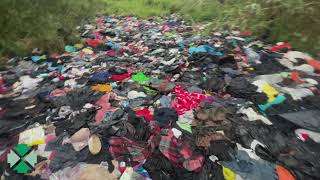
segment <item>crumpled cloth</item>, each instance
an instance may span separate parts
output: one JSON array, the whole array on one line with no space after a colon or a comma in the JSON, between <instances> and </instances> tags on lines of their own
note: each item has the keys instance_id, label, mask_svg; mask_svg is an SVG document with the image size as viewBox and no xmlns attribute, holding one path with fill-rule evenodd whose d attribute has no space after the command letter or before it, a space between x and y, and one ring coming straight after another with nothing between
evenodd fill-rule
<instances>
[{"instance_id":1,"label":"crumpled cloth","mask_svg":"<svg viewBox=\"0 0 320 180\"><path fill-rule=\"evenodd\" d=\"M91 90L103 92L108 92L112 90L112 86L104 84L99 84L95 86L91 86Z\"/></svg>"},{"instance_id":2,"label":"crumpled cloth","mask_svg":"<svg viewBox=\"0 0 320 180\"><path fill-rule=\"evenodd\" d=\"M113 74L111 77L111 79L115 81L122 81L130 77L132 75L130 73L127 73L119 75Z\"/></svg>"},{"instance_id":3,"label":"crumpled cloth","mask_svg":"<svg viewBox=\"0 0 320 180\"><path fill-rule=\"evenodd\" d=\"M109 149L109 151L112 157L117 160L120 161L126 159L126 158L131 160L132 161L137 162L141 162L141 163L149 157L150 153L150 152L145 146L127 138L123 137L111 137L108 142L110 146Z\"/></svg>"},{"instance_id":4,"label":"crumpled cloth","mask_svg":"<svg viewBox=\"0 0 320 180\"><path fill-rule=\"evenodd\" d=\"M249 121L253 121L260 120L266 124L271 125L272 125L272 123L269 119L264 116L259 114L251 108L246 108L242 107L242 109L241 107L237 113L245 114L247 117Z\"/></svg>"},{"instance_id":5,"label":"crumpled cloth","mask_svg":"<svg viewBox=\"0 0 320 180\"><path fill-rule=\"evenodd\" d=\"M151 78L146 76L143 72L139 72L133 75L132 76L132 80L133 80L141 84L145 83L151 79Z\"/></svg>"},{"instance_id":6,"label":"crumpled cloth","mask_svg":"<svg viewBox=\"0 0 320 180\"><path fill-rule=\"evenodd\" d=\"M71 143L73 147L76 151L79 151L86 147L88 144L89 139L90 135L90 131L89 128L81 128L79 131L72 135L69 139L65 139L64 142L65 143Z\"/></svg>"},{"instance_id":7,"label":"crumpled cloth","mask_svg":"<svg viewBox=\"0 0 320 180\"><path fill-rule=\"evenodd\" d=\"M211 47L207 45L202 45L198 47L191 47L189 50L189 54L200 53L207 53L211 55L219 56L223 56L223 53L222 53L218 51L214 48Z\"/></svg>"},{"instance_id":8,"label":"crumpled cloth","mask_svg":"<svg viewBox=\"0 0 320 180\"><path fill-rule=\"evenodd\" d=\"M102 96L96 103L96 105L100 106L102 108L98 110L95 117L96 122L98 123L102 121L104 119L107 112L111 112L115 111L120 108L114 107L113 108L109 102L110 99L122 100L126 98L122 98L116 95L115 93L109 92Z\"/></svg>"},{"instance_id":9,"label":"crumpled cloth","mask_svg":"<svg viewBox=\"0 0 320 180\"><path fill-rule=\"evenodd\" d=\"M176 95L176 99L172 101L171 106L172 107L177 111L179 115L183 115L186 112L199 106L200 102L206 99L206 95L200 93L194 92L190 93L183 89L180 85L176 85L174 92Z\"/></svg>"},{"instance_id":10,"label":"crumpled cloth","mask_svg":"<svg viewBox=\"0 0 320 180\"><path fill-rule=\"evenodd\" d=\"M144 119L147 120L145 121L149 123L150 121L154 120L154 117L148 108L147 107L139 110L137 110L135 112L136 116L140 117L144 117Z\"/></svg>"},{"instance_id":11,"label":"crumpled cloth","mask_svg":"<svg viewBox=\"0 0 320 180\"><path fill-rule=\"evenodd\" d=\"M192 149L189 147L184 143L180 141L176 138L171 130L165 135L161 136L161 140L159 145L159 149L165 157L167 157L170 161L179 166L183 167L189 171L196 171L200 169L204 163L205 159L202 155L200 155L193 153Z\"/></svg>"},{"instance_id":12,"label":"crumpled cloth","mask_svg":"<svg viewBox=\"0 0 320 180\"><path fill-rule=\"evenodd\" d=\"M235 156L233 161L222 161L220 162L223 166L228 168L242 178L248 180L276 180L277 178L276 170L275 165L267 161L251 159L248 154L244 151L238 151L236 155Z\"/></svg>"},{"instance_id":13,"label":"crumpled cloth","mask_svg":"<svg viewBox=\"0 0 320 180\"><path fill-rule=\"evenodd\" d=\"M147 95L143 92L134 91L130 91L129 93L128 91L128 96L126 96L130 99L133 99L141 97L147 97Z\"/></svg>"}]
</instances>

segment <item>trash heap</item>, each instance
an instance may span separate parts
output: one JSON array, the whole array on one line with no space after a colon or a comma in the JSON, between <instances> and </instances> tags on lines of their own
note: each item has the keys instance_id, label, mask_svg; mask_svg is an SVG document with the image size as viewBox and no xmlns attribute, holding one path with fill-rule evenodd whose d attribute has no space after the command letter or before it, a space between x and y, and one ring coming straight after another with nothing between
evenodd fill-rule
<instances>
[{"instance_id":1,"label":"trash heap","mask_svg":"<svg viewBox=\"0 0 320 180\"><path fill-rule=\"evenodd\" d=\"M96 180L114 179L127 180L175 180L179 179L222 180L303 180L320 179L320 62L305 53L294 50L289 43L268 44L252 36L250 32L213 32L208 36L195 35L191 26L174 16L143 20L132 17L97 17L95 24L81 25L78 29L83 40L80 44L66 45L64 54L49 54L36 49L27 57L15 57L8 62L7 71L1 72L0 87L0 155L0 173L5 179ZM7 161L7 155L18 144L25 144L37 153L37 161L34 167L25 172L17 173L17 168L12 167Z\"/></svg>"}]
</instances>

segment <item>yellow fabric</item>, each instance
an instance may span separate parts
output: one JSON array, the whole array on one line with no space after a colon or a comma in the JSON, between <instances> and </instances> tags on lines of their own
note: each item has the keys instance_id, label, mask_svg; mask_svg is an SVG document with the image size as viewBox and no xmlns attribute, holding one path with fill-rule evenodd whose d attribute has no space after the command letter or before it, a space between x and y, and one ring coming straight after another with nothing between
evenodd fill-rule
<instances>
[{"instance_id":1,"label":"yellow fabric","mask_svg":"<svg viewBox=\"0 0 320 180\"><path fill-rule=\"evenodd\" d=\"M103 92L108 92L112 90L112 86L108 85L99 85L101 84L95 86L91 86L91 90Z\"/></svg>"},{"instance_id":2,"label":"yellow fabric","mask_svg":"<svg viewBox=\"0 0 320 180\"><path fill-rule=\"evenodd\" d=\"M236 178L236 174L228 168L227 168L223 166L223 173L225 180L235 180Z\"/></svg>"},{"instance_id":3,"label":"yellow fabric","mask_svg":"<svg viewBox=\"0 0 320 180\"><path fill-rule=\"evenodd\" d=\"M270 102L274 101L276 97L279 93L279 92L267 83L263 85L263 91L266 95L267 93L268 98L268 102Z\"/></svg>"},{"instance_id":4,"label":"yellow fabric","mask_svg":"<svg viewBox=\"0 0 320 180\"><path fill-rule=\"evenodd\" d=\"M40 59L47 59L46 55L42 55L41 57L40 55Z\"/></svg>"},{"instance_id":5,"label":"yellow fabric","mask_svg":"<svg viewBox=\"0 0 320 180\"><path fill-rule=\"evenodd\" d=\"M76 44L73 46L79 49L83 48L83 44Z\"/></svg>"},{"instance_id":6,"label":"yellow fabric","mask_svg":"<svg viewBox=\"0 0 320 180\"><path fill-rule=\"evenodd\" d=\"M88 48L86 48L82 50L83 53L84 51L84 53L89 55L94 53L92 49Z\"/></svg>"},{"instance_id":7,"label":"yellow fabric","mask_svg":"<svg viewBox=\"0 0 320 180\"><path fill-rule=\"evenodd\" d=\"M36 140L26 145L31 146L42 144L45 144L45 140L43 139L39 139L41 140Z\"/></svg>"}]
</instances>

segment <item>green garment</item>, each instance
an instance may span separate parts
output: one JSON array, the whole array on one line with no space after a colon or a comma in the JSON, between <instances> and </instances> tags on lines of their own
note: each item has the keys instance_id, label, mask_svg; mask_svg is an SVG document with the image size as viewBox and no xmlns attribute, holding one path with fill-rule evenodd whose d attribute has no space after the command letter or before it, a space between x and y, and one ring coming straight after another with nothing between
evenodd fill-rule
<instances>
[{"instance_id":1,"label":"green garment","mask_svg":"<svg viewBox=\"0 0 320 180\"><path fill-rule=\"evenodd\" d=\"M132 75L132 80L133 80L139 83L139 84L143 84L150 80L151 78L146 76L143 72L139 72L134 75Z\"/></svg>"}]
</instances>

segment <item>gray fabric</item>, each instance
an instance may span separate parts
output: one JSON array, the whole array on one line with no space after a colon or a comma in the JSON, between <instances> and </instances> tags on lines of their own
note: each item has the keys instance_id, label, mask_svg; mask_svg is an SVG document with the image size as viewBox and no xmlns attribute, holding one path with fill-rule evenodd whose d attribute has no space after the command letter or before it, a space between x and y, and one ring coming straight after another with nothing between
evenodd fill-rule
<instances>
[{"instance_id":1,"label":"gray fabric","mask_svg":"<svg viewBox=\"0 0 320 180\"><path fill-rule=\"evenodd\" d=\"M161 106L164 107L170 107L170 104L171 100L169 96L167 96L163 95L160 99Z\"/></svg>"},{"instance_id":2,"label":"gray fabric","mask_svg":"<svg viewBox=\"0 0 320 180\"><path fill-rule=\"evenodd\" d=\"M288 113L280 114L279 116L303 128L315 131L320 132L320 111L316 110L308 110L310 111L296 112L292 113Z\"/></svg>"},{"instance_id":3,"label":"gray fabric","mask_svg":"<svg viewBox=\"0 0 320 180\"><path fill-rule=\"evenodd\" d=\"M55 155L53 160L51 161L49 166L52 171L54 172L60 170L58 169L63 169L67 167L72 167L79 163L80 162L82 162L86 160L87 156L79 155L79 152L75 151L70 143L66 145L60 146L55 149Z\"/></svg>"}]
</instances>

